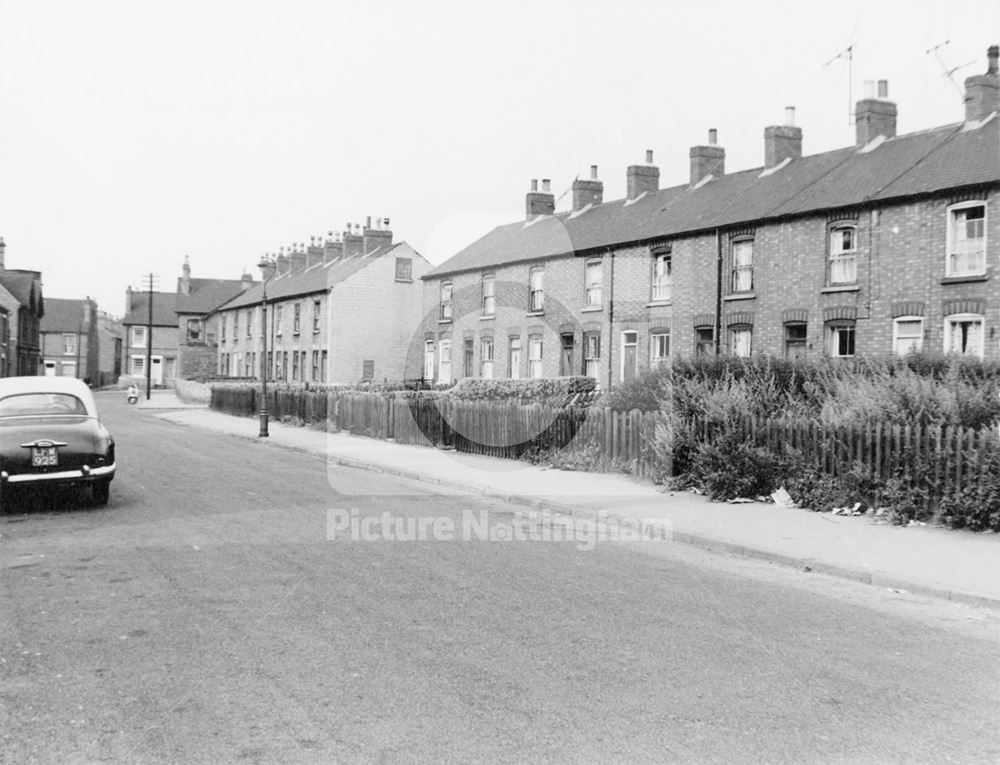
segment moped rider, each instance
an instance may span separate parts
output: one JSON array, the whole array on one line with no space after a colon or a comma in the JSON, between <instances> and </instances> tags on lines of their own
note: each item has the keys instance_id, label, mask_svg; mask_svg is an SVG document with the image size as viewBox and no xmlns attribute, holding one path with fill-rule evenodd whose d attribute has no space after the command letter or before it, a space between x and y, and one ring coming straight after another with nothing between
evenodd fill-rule
<instances>
[{"instance_id":1,"label":"moped rider","mask_svg":"<svg viewBox=\"0 0 1000 765\"><path fill-rule=\"evenodd\" d=\"M130 401L133 399L138 399L138 391L137 387L134 383L129 385L127 393L127 397Z\"/></svg>"}]
</instances>

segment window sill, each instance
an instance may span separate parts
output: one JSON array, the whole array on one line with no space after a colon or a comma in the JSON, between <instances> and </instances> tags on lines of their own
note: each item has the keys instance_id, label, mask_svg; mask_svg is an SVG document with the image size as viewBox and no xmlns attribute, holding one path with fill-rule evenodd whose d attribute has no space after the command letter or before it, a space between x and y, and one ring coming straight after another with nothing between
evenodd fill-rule
<instances>
[{"instance_id":1,"label":"window sill","mask_svg":"<svg viewBox=\"0 0 1000 765\"><path fill-rule=\"evenodd\" d=\"M603 306L586 306L588 307L581 308L580 311L582 313L594 313L603 311Z\"/></svg>"},{"instance_id":2,"label":"window sill","mask_svg":"<svg viewBox=\"0 0 1000 765\"><path fill-rule=\"evenodd\" d=\"M672 302L669 300L655 300L646 304L646 308L661 307L667 307L672 305Z\"/></svg>"},{"instance_id":3,"label":"window sill","mask_svg":"<svg viewBox=\"0 0 1000 765\"><path fill-rule=\"evenodd\" d=\"M527 312L526 316L529 317L537 317L544 316L544 310L540 310L542 311L531 311Z\"/></svg>"},{"instance_id":4,"label":"window sill","mask_svg":"<svg viewBox=\"0 0 1000 765\"><path fill-rule=\"evenodd\" d=\"M448 318L449 319L439 319L437 323L440 325L450 324L452 323L452 319Z\"/></svg>"},{"instance_id":5,"label":"window sill","mask_svg":"<svg viewBox=\"0 0 1000 765\"><path fill-rule=\"evenodd\" d=\"M821 290L821 294L826 294L850 292L858 292L860 289L859 285L855 284L849 284L847 285L838 285L825 287Z\"/></svg>"},{"instance_id":6,"label":"window sill","mask_svg":"<svg viewBox=\"0 0 1000 765\"><path fill-rule=\"evenodd\" d=\"M755 292L746 292L744 293L735 293L728 295L722 297L723 301L734 301L755 299L756 296Z\"/></svg>"},{"instance_id":7,"label":"window sill","mask_svg":"<svg viewBox=\"0 0 1000 765\"><path fill-rule=\"evenodd\" d=\"M491 321L496 319L495 315L483 315L479 317L480 322L481 321Z\"/></svg>"},{"instance_id":8,"label":"window sill","mask_svg":"<svg viewBox=\"0 0 1000 765\"><path fill-rule=\"evenodd\" d=\"M980 274L978 275L954 276L942 278L940 283L943 285L953 284L970 283L984 282L988 281L988 276L985 274Z\"/></svg>"},{"instance_id":9,"label":"window sill","mask_svg":"<svg viewBox=\"0 0 1000 765\"><path fill-rule=\"evenodd\" d=\"M395 282L400 283L413 283L413 279L405 279L397 278L396 277Z\"/></svg>"}]
</instances>

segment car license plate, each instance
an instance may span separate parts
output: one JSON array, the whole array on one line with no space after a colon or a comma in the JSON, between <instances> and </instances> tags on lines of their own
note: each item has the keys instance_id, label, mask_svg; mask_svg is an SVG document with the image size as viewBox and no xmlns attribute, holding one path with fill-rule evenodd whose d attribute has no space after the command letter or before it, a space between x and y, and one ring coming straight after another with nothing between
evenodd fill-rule
<instances>
[{"instance_id":1,"label":"car license plate","mask_svg":"<svg viewBox=\"0 0 1000 765\"><path fill-rule=\"evenodd\" d=\"M55 445L46 447L32 447L32 467L40 467L55 466L59 463Z\"/></svg>"}]
</instances>

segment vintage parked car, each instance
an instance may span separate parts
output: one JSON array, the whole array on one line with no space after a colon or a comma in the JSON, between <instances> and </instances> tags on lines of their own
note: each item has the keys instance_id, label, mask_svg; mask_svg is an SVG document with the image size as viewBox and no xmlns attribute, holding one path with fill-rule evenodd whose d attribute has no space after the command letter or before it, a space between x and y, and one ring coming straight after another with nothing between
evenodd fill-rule
<instances>
[{"instance_id":1,"label":"vintage parked car","mask_svg":"<svg viewBox=\"0 0 1000 765\"><path fill-rule=\"evenodd\" d=\"M93 395L87 385L74 378L41 376L0 378L0 505L7 505L11 495L32 491L44 486L86 486L95 505L107 505L116 468L114 440L99 419Z\"/></svg>"}]
</instances>

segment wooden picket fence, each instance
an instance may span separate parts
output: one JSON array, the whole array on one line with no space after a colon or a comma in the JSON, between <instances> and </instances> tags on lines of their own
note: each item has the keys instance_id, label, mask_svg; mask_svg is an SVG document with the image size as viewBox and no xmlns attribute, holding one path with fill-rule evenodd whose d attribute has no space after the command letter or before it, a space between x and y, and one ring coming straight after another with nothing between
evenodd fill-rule
<instances>
[{"instance_id":1,"label":"wooden picket fence","mask_svg":"<svg viewBox=\"0 0 1000 765\"><path fill-rule=\"evenodd\" d=\"M837 476L863 472L879 481L895 478L906 484L923 487L933 496L945 496L985 479L984 464L1000 450L1000 439L994 429L975 429L953 426L903 425L874 422L859 426L838 426L809 422L746 417L734 426L739 437L779 455L797 453L805 463L826 474ZM717 438L722 426L733 432L734 423L721 424L702 420L688 423L690 430L700 442L709 443Z\"/></svg>"},{"instance_id":2,"label":"wooden picket fence","mask_svg":"<svg viewBox=\"0 0 1000 765\"><path fill-rule=\"evenodd\" d=\"M654 452L652 443L663 417L655 413L613 412L607 409L573 406L561 407L500 401L455 401L445 397L405 397L382 394L278 388L268 391L268 410L273 420L295 420L307 425L408 444L419 444L517 460L530 453L559 452L560 462L593 471L626 472L645 477L663 477L662 461ZM211 408L231 414L251 416L259 411L259 389L244 387L216 387L212 389Z\"/></svg>"}]
</instances>

